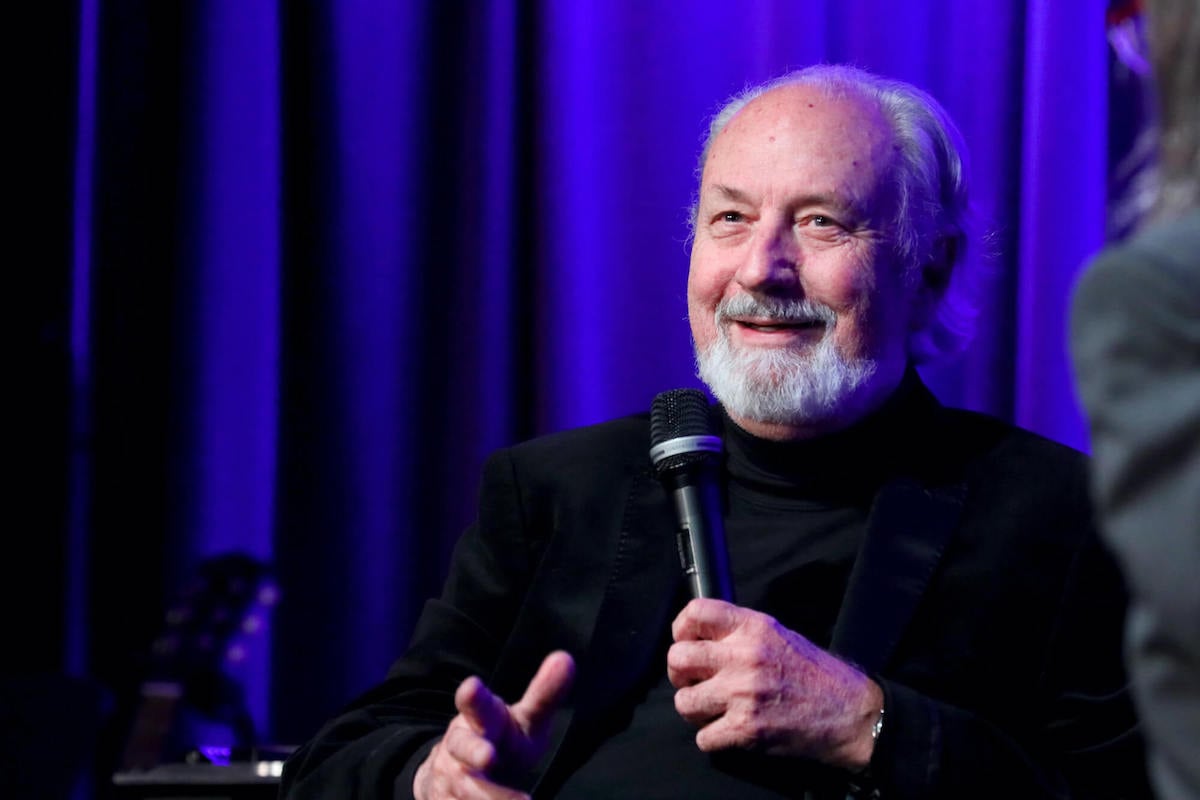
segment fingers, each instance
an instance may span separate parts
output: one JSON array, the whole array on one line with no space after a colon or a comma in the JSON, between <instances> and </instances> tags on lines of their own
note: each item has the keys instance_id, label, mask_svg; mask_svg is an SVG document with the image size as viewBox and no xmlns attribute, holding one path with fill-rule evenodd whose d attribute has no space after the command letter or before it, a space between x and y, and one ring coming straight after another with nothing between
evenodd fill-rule
<instances>
[{"instance_id":1,"label":"fingers","mask_svg":"<svg viewBox=\"0 0 1200 800\"><path fill-rule=\"evenodd\" d=\"M873 745L872 730L883 704L882 690L863 673L758 612L746 612L737 623L737 632L719 640L676 641L667 652L668 675L676 689L675 708L683 719L699 728L695 744L706 752L732 748L760 750L766 754L809 758L839 767L859 768L869 762ZM697 625L696 619L708 615L710 609L696 608L693 619L679 619L681 627ZM718 606L715 616L726 613ZM707 624L701 620L695 630Z\"/></svg>"},{"instance_id":2,"label":"fingers","mask_svg":"<svg viewBox=\"0 0 1200 800\"><path fill-rule=\"evenodd\" d=\"M414 796L419 800L514 800L529 800L528 794L494 783L486 774L471 769L449 755L443 744L438 744L419 770L414 783Z\"/></svg>"},{"instance_id":3,"label":"fingers","mask_svg":"<svg viewBox=\"0 0 1200 800\"><path fill-rule=\"evenodd\" d=\"M418 769L414 782L414 796L419 800L447 800L452 797L461 800L528 800L528 795L493 782L486 772L496 762L496 752L493 745L473 730L470 724L460 715L451 722L445 735Z\"/></svg>"},{"instance_id":4,"label":"fingers","mask_svg":"<svg viewBox=\"0 0 1200 800\"><path fill-rule=\"evenodd\" d=\"M732 725L728 719L722 717L700 728L697 732L695 739L698 749L704 752L715 752L721 750L733 748L747 749L753 747L756 743L752 737L747 736L746 732Z\"/></svg>"},{"instance_id":5,"label":"fingers","mask_svg":"<svg viewBox=\"0 0 1200 800\"><path fill-rule=\"evenodd\" d=\"M703 598L698 598L690 601L675 619L672 625L672 635L676 642L691 640L719 640L725 638L737 628L748 611L725 601Z\"/></svg>"},{"instance_id":6,"label":"fingers","mask_svg":"<svg viewBox=\"0 0 1200 800\"><path fill-rule=\"evenodd\" d=\"M467 724L478 734L491 741L498 741L508 728L511 720L508 706L498 697L477 677L470 677L461 684L455 694L455 706Z\"/></svg>"},{"instance_id":7,"label":"fingers","mask_svg":"<svg viewBox=\"0 0 1200 800\"><path fill-rule=\"evenodd\" d=\"M461 724L451 723L440 745L452 757L470 770L484 773L495 765L497 757L496 747L491 741L478 733L465 721Z\"/></svg>"},{"instance_id":8,"label":"fingers","mask_svg":"<svg viewBox=\"0 0 1200 800\"><path fill-rule=\"evenodd\" d=\"M532 732L544 724L565 699L574 679L575 667L573 658L565 651L556 651L547 656L543 661L520 701L512 707L512 715L524 731Z\"/></svg>"},{"instance_id":9,"label":"fingers","mask_svg":"<svg viewBox=\"0 0 1200 800\"><path fill-rule=\"evenodd\" d=\"M722 666L720 646L716 643L707 641L678 641L668 649L667 658L668 677L672 685L678 689L696 684L712 677Z\"/></svg>"},{"instance_id":10,"label":"fingers","mask_svg":"<svg viewBox=\"0 0 1200 800\"><path fill-rule=\"evenodd\" d=\"M674 697L674 703L676 710L684 720L694 725L704 726L725 714L728 709L728 697L718 692L712 691L710 686L686 687L677 691Z\"/></svg>"},{"instance_id":11,"label":"fingers","mask_svg":"<svg viewBox=\"0 0 1200 800\"><path fill-rule=\"evenodd\" d=\"M459 714L450 723L444 736L419 768L414 781L414 793L421 800L527 800L528 795L493 782L492 774L510 767L532 764L544 749L544 735L538 731L564 700L573 680L576 665L568 653L557 651L547 656L518 703L510 708L477 677L467 678L456 690L454 701Z\"/></svg>"}]
</instances>

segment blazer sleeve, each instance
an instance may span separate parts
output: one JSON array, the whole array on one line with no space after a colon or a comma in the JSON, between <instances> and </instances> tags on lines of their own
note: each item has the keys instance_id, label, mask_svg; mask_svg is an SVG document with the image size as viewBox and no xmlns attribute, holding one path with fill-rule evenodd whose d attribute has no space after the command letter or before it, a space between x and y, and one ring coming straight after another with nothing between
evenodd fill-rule
<instances>
[{"instance_id":1,"label":"blazer sleeve","mask_svg":"<svg viewBox=\"0 0 1200 800\"><path fill-rule=\"evenodd\" d=\"M458 541L441 597L427 602L405 655L393 665L384 681L355 700L288 759L282 776L280 798L296 800L336 797L351 800L382 800L394 797L410 797L414 772L456 713L452 699L460 682L473 674L486 678L493 670L537 560L538 543L529 538L510 451L501 450L490 457L483 470L478 519Z\"/></svg>"},{"instance_id":2,"label":"blazer sleeve","mask_svg":"<svg viewBox=\"0 0 1200 800\"><path fill-rule=\"evenodd\" d=\"M1120 655L1120 636L1124 605L1118 573L1094 537L1090 537L1073 561L1058 608L1046 610L1053 616L1053 634L1048 652L1029 651L1024 657L1046 660L1036 705L1046 712L1023 729L1002 725L978 710L935 698L898 681L882 678L887 716L870 766L881 797L911 799L979 797L1062 798L1123 798L1142 800L1150 797L1144 769L1142 744ZM978 693L1003 696L1013 693L1000 676L995 686L977 686Z\"/></svg>"},{"instance_id":3,"label":"blazer sleeve","mask_svg":"<svg viewBox=\"0 0 1200 800\"><path fill-rule=\"evenodd\" d=\"M936 461L947 463L945 485L960 482L962 503L953 532L920 592L920 602L894 652L883 662L870 663L871 672L884 691L885 719L868 772L879 797L902 799L985 797L1023 798L1148 798L1141 740L1122 657L1122 631L1128 601L1121 573L1097 535L1088 489L1087 458L1075 450L991 420L954 412L942 424ZM918 531L928 526L932 517L906 523Z\"/></svg>"}]
</instances>

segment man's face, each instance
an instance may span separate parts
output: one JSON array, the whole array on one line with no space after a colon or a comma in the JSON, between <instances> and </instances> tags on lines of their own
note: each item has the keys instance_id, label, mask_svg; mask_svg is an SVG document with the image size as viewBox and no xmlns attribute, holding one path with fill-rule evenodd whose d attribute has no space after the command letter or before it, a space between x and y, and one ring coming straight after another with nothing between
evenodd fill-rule
<instances>
[{"instance_id":1,"label":"man's face","mask_svg":"<svg viewBox=\"0 0 1200 800\"><path fill-rule=\"evenodd\" d=\"M897 207L893 182L894 136L874 105L853 95L832 100L811 87L787 86L756 98L734 117L712 144L702 177L688 285L689 317L702 375L737 423L754 433L772 438L808 436L847 426L879 406L898 383L906 363L907 340L917 314L918 292L893 258L888 229ZM764 405L757 400L774 396Z\"/></svg>"}]
</instances>

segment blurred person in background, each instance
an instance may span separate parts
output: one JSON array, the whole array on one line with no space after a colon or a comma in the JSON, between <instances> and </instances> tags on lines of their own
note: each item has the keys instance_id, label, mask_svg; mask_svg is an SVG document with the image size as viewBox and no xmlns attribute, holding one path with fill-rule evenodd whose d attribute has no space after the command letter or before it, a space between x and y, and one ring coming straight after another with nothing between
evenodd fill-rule
<instances>
[{"instance_id":1,"label":"blurred person in background","mask_svg":"<svg viewBox=\"0 0 1200 800\"><path fill-rule=\"evenodd\" d=\"M1092 485L1102 535L1120 560L1132 597L1126 628L1126 656L1149 749L1149 768L1158 795L1168 799L1200 798L1200 0L1149 0L1134 10L1143 15L1154 106L1150 115L1157 154L1148 177L1152 202L1136 235L1105 249L1089 263L1075 291L1071 317L1070 344L1080 398L1086 414L1093 446Z\"/></svg>"}]
</instances>

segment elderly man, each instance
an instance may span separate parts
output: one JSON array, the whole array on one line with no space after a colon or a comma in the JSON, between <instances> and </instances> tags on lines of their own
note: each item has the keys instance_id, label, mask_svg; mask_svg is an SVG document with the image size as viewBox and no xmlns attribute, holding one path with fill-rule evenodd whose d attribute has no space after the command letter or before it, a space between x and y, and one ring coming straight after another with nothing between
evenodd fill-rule
<instances>
[{"instance_id":1,"label":"elderly man","mask_svg":"<svg viewBox=\"0 0 1200 800\"><path fill-rule=\"evenodd\" d=\"M1145 796L1140 753L1120 659L1123 589L1090 529L1084 462L1078 453L992 419L940 407L918 379L913 365L962 345L969 320L964 276L954 274L965 243L966 182L955 129L934 100L910 86L846 67L822 66L795 73L736 98L715 118L704 154L688 289L689 314L701 376L715 394L723 444L724 515L737 602L686 598L674 546L673 508L650 468L648 421L640 416L541 438L498 453L486 466L478 521L461 539L442 597L428 604L407 652L382 683L335 719L286 765L284 792L287 797L562 798L993 797Z\"/></svg>"}]
</instances>

